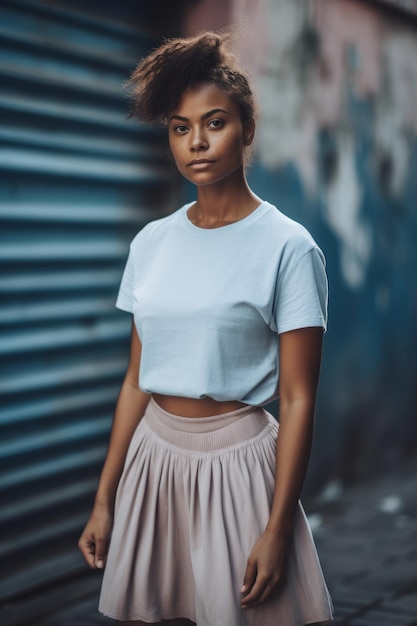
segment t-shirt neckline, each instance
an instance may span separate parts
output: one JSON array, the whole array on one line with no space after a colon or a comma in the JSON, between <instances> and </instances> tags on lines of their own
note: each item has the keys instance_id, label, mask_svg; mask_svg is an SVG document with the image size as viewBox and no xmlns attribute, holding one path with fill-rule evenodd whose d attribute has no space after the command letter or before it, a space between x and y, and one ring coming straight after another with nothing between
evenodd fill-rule
<instances>
[{"instance_id":1,"label":"t-shirt neckline","mask_svg":"<svg viewBox=\"0 0 417 626\"><path fill-rule=\"evenodd\" d=\"M196 234L202 237L215 237L225 233L237 231L245 227L249 224L258 219L264 212L267 208L268 204L264 199L253 211L243 218L235 222L216 228L202 228L192 223L188 216L188 209L196 202L193 201L186 204L180 209L179 216L181 224L188 232Z\"/></svg>"}]
</instances>

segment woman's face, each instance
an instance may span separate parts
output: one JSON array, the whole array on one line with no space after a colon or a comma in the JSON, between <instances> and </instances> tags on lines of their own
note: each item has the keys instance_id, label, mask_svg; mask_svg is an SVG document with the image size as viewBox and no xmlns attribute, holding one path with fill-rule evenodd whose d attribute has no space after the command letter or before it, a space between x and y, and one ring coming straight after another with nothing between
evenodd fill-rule
<instances>
[{"instance_id":1,"label":"woman's face","mask_svg":"<svg viewBox=\"0 0 417 626\"><path fill-rule=\"evenodd\" d=\"M201 83L184 93L177 107L168 118L169 142L172 154L180 173L188 180L199 186L212 185L224 180L243 167L244 149L253 141L254 127L247 128L243 127L239 105L214 83Z\"/></svg>"}]
</instances>

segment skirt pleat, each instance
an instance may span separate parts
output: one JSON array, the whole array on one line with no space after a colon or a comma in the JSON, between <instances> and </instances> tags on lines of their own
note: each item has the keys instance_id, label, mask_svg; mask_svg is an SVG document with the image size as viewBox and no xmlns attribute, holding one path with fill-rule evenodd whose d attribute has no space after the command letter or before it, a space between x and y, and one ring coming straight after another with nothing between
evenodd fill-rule
<instances>
[{"instance_id":1,"label":"skirt pleat","mask_svg":"<svg viewBox=\"0 0 417 626\"><path fill-rule=\"evenodd\" d=\"M274 490L276 441L278 426L273 417L261 408L247 407L219 416L192 419L174 416L161 409L152 398L131 442L117 493L114 526L103 580L99 609L103 614L118 620L139 620L150 623L177 618L187 618L201 626L297 626L332 620L332 607L308 524L300 503L297 511L293 537L289 551L285 582L265 603L246 610L240 608L241 588L249 554L267 524Z\"/></svg>"}]
</instances>

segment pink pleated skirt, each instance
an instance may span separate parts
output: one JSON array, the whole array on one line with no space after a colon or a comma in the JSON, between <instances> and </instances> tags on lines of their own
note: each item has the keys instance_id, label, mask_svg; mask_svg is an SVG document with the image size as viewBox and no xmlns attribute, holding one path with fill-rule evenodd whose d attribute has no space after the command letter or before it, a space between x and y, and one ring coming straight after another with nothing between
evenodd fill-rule
<instances>
[{"instance_id":1,"label":"pink pleated skirt","mask_svg":"<svg viewBox=\"0 0 417 626\"><path fill-rule=\"evenodd\" d=\"M117 620L140 620L151 624L165 619L188 618L199 626L297 626L332 620L332 606L308 524L301 506L297 512L293 539L289 553L285 583L264 604L248 609L240 609L241 588L249 554L267 524L274 490L276 440L279 427L274 418L262 408L249 406L221 415L204 418L186 418L173 415L165 411L151 398L145 414L134 433L117 493L114 525L98 608L103 614Z\"/></svg>"}]
</instances>

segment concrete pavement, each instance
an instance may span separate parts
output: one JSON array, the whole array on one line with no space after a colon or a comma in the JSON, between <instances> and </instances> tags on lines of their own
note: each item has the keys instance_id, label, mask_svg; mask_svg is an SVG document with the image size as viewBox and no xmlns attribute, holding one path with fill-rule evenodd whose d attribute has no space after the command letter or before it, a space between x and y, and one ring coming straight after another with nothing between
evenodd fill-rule
<instances>
[{"instance_id":1,"label":"concrete pavement","mask_svg":"<svg viewBox=\"0 0 417 626\"><path fill-rule=\"evenodd\" d=\"M315 511L310 518L322 564L335 607L335 626L417 626L417 464L413 463L390 474L344 492L334 486L322 494L322 498L313 504Z\"/></svg>"}]
</instances>

